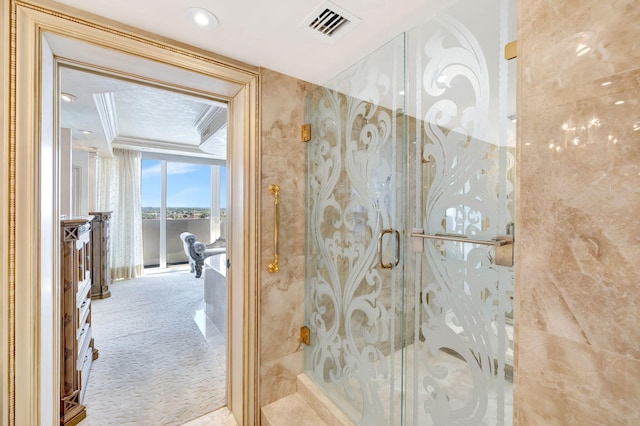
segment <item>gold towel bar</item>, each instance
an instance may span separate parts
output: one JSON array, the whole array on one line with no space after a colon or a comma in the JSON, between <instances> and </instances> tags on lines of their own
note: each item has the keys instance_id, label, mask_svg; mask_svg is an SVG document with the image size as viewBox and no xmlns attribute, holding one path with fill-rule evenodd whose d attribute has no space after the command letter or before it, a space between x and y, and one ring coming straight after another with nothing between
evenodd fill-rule
<instances>
[{"instance_id":1,"label":"gold towel bar","mask_svg":"<svg viewBox=\"0 0 640 426\"><path fill-rule=\"evenodd\" d=\"M501 246L512 243L512 238L505 236L500 236L493 240L483 240L471 239L466 236L462 234L452 234L438 233L434 235L431 235L419 233L411 233L410 236L415 237L427 239L461 242L465 243L486 245Z\"/></svg>"},{"instance_id":2,"label":"gold towel bar","mask_svg":"<svg viewBox=\"0 0 640 426\"><path fill-rule=\"evenodd\" d=\"M495 265L511 267L514 266L514 242L513 235L498 236L490 240L484 240L472 239L462 234L437 233L432 235L415 232L409 234L411 237L424 239L449 241L474 244L487 245L495 247ZM423 251L419 248L423 245L421 243L418 247L414 247L414 251Z\"/></svg>"}]
</instances>

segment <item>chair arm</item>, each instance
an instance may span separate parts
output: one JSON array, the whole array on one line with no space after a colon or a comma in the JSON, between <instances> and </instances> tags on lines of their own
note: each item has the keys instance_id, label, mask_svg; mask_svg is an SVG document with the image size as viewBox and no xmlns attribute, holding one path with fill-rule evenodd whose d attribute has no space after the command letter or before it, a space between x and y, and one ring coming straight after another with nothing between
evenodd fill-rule
<instances>
[{"instance_id":1,"label":"chair arm","mask_svg":"<svg viewBox=\"0 0 640 426\"><path fill-rule=\"evenodd\" d=\"M206 245L207 248L225 248L226 246L226 241L225 239L220 237L211 243Z\"/></svg>"},{"instance_id":2,"label":"chair arm","mask_svg":"<svg viewBox=\"0 0 640 426\"><path fill-rule=\"evenodd\" d=\"M226 248L215 248L211 249L206 249L203 253L204 258L205 258L216 255L226 253Z\"/></svg>"}]
</instances>

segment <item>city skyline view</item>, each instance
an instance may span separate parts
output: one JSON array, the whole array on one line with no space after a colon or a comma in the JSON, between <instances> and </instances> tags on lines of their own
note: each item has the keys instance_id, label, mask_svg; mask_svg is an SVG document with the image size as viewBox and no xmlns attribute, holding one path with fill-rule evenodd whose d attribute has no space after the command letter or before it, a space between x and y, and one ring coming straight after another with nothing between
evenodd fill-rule
<instances>
[{"instance_id":1,"label":"city skyline view","mask_svg":"<svg viewBox=\"0 0 640 426\"><path fill-rule=\"evenodd\" d=\"M203 164L171 162L167 162L167 208L211 208L211 166ZM161 198L161 160L147 160L143 159L141 169L141 199L143 207L159 207ZM220 186L220 207L226 209L226 198L227 190L226 167L221 167Z\"/></svg>"}]
</instances>

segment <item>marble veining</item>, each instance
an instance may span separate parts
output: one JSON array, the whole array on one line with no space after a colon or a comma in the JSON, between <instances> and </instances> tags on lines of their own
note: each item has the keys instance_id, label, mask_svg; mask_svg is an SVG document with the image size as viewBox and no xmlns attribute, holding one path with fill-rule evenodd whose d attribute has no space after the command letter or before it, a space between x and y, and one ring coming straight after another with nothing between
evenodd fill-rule
<instances>
[{"instance_id":1,"label":"marble veining","mask_svg":"<svg viewBox=\"0 0 640 426\"><path fill-rule=\"evenodd\" d=\"M261 163L261 246L260 315L260 407L295 392L296 375L303 371L302 347L299 341L299 328L304 322L304 210L305 206L304 173L305 143L300 142L300 127L304 122L304 96L316 86L267 69L261 69L262 108L261 113L262 130ZM273 237L274 209L273 198L267 191L268 185L274 183L280 186L279 273L266 273L266 265L273 260Z\"/></svg>"},{"instance_id":2,"label":"marble veining","mask_svg":"<svg viewBox=\"0 0 640 426\"><path fill-rule=\"evenodd\" d=\"M518 43L520 52L518 65L522 73L518 81L526 95L543 94L553 90L569 87L636 68L640 57L640 44L637 40L640 32L640 10L636 0L617 0L604 2L597 0L582 1L578 0L557 1L549 0L519 1Z\"/></svg>"},{"instance_id":3,"label":"marble veining","mask_svg":"<svg viewBox=\"0 0 640 426\"><path fill-rule=\"evenodd\" d=\"M519 46L518 139L519 164L516 243L516 320L515 423L525 425L607 424L639 424L637 398L639 394L640 332L638 325L640 268L640 232L637 215L640 210L640 85L640 9L634 0L595 1L562 1L534 0L519 3Z\"/></svg>"},{"instance_id":4,"label":"marble veining","mask_svg":"<svg viewBox=\"0 0 640 426\"><path fill-rule=\"evenodd\" d=\"M640 211L640 111L638 107L640 74L640 9L636 0L582 1L531 0L519 3L518 116L519 181L517 190L516 295L515 423L524 425L609 424L639 424L636 395L640 394L640 329L637 325L640 243L636 212ZM279 180L287 207L281 211L290 229L281 251L303 256L304 216L303 172L304 146L297 141L303 114L303 98L312 86L268 70L262 70L262 168L263 190L273 180ZM295 389L296 360L288 357L299 352L295 330L304 312L296 308L303 296L303 270L291 270L277 277L263 276L261 284L261 355L263 359L261 401L274 401ZM272 206L269 197L262 196L262 262L266 267L271 249Z\"/></svg>"}]
</instances>

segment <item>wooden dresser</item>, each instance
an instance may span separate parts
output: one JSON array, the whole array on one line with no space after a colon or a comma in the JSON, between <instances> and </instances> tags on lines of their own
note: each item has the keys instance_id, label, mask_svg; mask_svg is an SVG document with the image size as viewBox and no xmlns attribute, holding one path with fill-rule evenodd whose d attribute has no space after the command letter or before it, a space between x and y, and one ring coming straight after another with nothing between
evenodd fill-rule
<instances>
[{"instance_id":1,"label":"wooden dresser","mask_svg":"<svg viewBox=\"0 0 640 426\"><path fill-rule=\"evenodd\" d=\"M92 276L91 299L101 299L111 297L110 290L111 279L110 270L110 223L112 211L106 212L89 212L94 218L92 225L92 248L93 252L92 261Z\"/></svg>"},{"instance_id":2,"label":"wooden dresser","mask_svg":"<svg viewBox=\"0 0 640 426\"><path fill-rule=\"evenodd\" d=\"M92 336L91 319L91 281L92 253L91 226L94 216L81 216L61 220L61 249L62 253L61 278L62 289L61 308L62 324L61 328L60 417L60 425L73 426L86 417L86 408L82 405L93 360L97 357Z\"/></svg>"}]
</instances>

